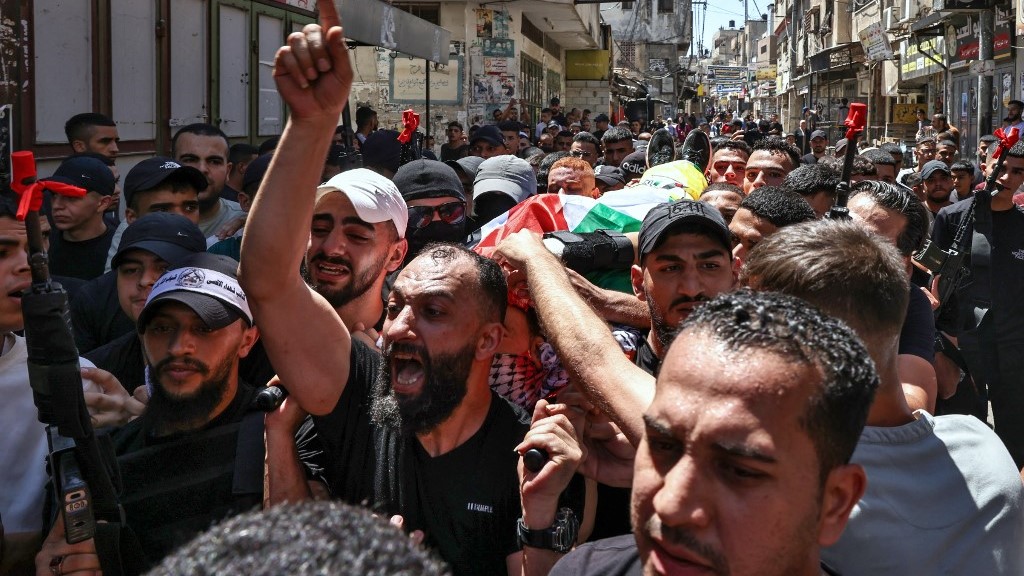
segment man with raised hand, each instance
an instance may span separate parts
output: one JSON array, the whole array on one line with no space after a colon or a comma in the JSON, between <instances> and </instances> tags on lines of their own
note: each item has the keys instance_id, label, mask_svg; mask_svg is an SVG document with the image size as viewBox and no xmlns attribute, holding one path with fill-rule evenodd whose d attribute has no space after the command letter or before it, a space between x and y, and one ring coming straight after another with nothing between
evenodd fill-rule
<instances>
[{"instance_id":1,"label":"man with raised hand","mask_svg":"<svg viewBox=\"0 0 1024 576\"><path fill-rule=\"evenodd\" d=\"M347 101L353 74L336 9L329 0L318 2L322 25L307 25L301 33L293 33L276 55L274 74L279 91L292 112L250 215L243 240L240 276L255 316L265 329L267 353L291 395L267 424L268 501L272 503L310 498L294 439L294 403L310 414L325 453L323 474L334 496L356 503L363 502L424 536L458 574L520 572L526 567L516 539L516 524L521 512L516 452L529 427L511 407L492 392L487 381L493 355L502 337L507 286L497 264L453 245L430 245L399 274L386 308L383 356L355 338L328 301L295 274L309 237L304 223L312 222L320 159L327 153L336 120ZM394 221L368 209L335 223L360 227L362 238L397 233ZM539 417L534 427L569 425L563 413ZM552 551L528 545L532 549L525 561L550 563ZM528 513L529 530L543 531L543 517ZM554 455L546 466L563 470L570 461ZM332 266L338 280L351 273L346 266ZM338 193L337 201L358 202Z\"/></svg>"}]
</instances>

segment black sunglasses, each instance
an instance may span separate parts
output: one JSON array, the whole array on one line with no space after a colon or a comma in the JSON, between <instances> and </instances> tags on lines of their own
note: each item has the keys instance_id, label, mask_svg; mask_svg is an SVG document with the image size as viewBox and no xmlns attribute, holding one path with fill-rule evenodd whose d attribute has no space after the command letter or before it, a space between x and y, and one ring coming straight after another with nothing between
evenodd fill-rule
<instances>
[{"instance_id":1,"label":"black sunglasses","mask_svg":"<svg viewBox=\"0 0 1024 576\"><path fill-rule=\"evenodd\" d=\"M417 229L422 229L429 225L433 219L434 213L436 212L440 220L447 224L457 224L463 221L466 215L466 202L454 201L435 206L413 206L408 208L409 216L409 227Z\"/></svg>"}]
</instances>

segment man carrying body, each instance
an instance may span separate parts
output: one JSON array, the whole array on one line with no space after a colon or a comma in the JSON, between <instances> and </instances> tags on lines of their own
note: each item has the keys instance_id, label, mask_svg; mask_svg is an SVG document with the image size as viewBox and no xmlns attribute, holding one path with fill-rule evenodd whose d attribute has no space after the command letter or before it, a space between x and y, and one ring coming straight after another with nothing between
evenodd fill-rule
<instances>
[{"instance_id":1,"label":"man carrying body","mask_svg":"<svg viewBox=\"0 0 1024 576\"><path fill-rule=\"evenodd\" d=\"M642 406L644 427L633 470L632 519L634 534L585 544L559 562L550 575L585 574L599 576L692 573L740 576L817 576L825 570L818 551L838 540L867 481L862 467L849 463L878 379L862 347L848 327L792 297L743 292L722 295L699 308L686 321L667 354L652 403Z\"/></svg>"},{"instance_id":2,"label":"man carrying body","mask_svg":"<svg viewBox=\"0 0 1024 576\"><path fill-rule=\"evenodd\" d=\"M152 564L218 520L258 505L262 492L261 468L250 464L261 461L262 413L250 411L256 390L238 379L238 364L258 339L244 294L234 278L235 260L200 253L180 262L157 281L139 317L138 329L150 374L151 394L144 414L113 433L112 439L125 489L122 498L126 522L139 539L140 549L121 549L123 564L128 573L136 573L141 567L129 562L129 555L142 553L141 563ZM36 559L37 573L46 573L51 566L66 572L100 569L94 540L69 545L65 542L63 521L58 518ZM250 451L240 451L239 434L249 436ZM236 464L251 472L235 478Z\"/></svg>"},{"instance_id":3,"label":"man carrying body","mask_svg":"<svg viewBox=\"0 0 1024 576\"><path fill-rule=\"evenodd\" d=\"M331 310L331 305L294 274L308 238L302 223L313 219L316 176L310 169L331 143L326 119L337 118L348 99L353 73L333 2L318 2L323 27L307 25L301 44L296 38L278 51L274 72L279 92L292 111L260 193L251 212L242 250L241 276L257 318L265 327L267 352L290 396L281 410L287 411L293 403L314 415L315 427L326 452L326 471L334 495L353 502L368 501L381 512L400 515L407 530L420 530L458 574L520 572L523 567L515 536L516 519L520 514L516 448L526 430L511 407L491 392L487 381L493 355L502 337L507 287L498 265L454 246L428 247L400 273L388 301L381 356L350 334L351 328ZM267 427L270 502L308 498L308 488L297 457L291 421L277 430ZM360 199L357 214L339 223L356 229L367 247L375 246L377 235L397 238L401 230L385 211L372 209ZM353 273L344 265L323 266L336 282L348 281ZM323 191L339 201L339 211L356 202L331 191L347 187L342 179L337 186ZM328 64L309 78L303 71L322 58Z\"/></svg>"},{"instance_id":4,"label":"man carrying body","mask_svg":"<svg viewBox=\"0 0 1024 576\"><path fill-rule=\"evenodd\" d=\"M228 160L229 145L227 137L220 129L208 124L193 124L181 128L172 138L172 150L174 159L180 164L196 168L207 178L208 186L199 195L200 208L199 227L207 238L213 237L213 242L226 225L233 222L236 231L245 215L236 202L224 199L221 195L227 183L227 178L230 167Z\"/></svg>"},{"instance_id":5,"label":"man carrying body","mask_svg":"<svg viewBox=\"0 0 1024 576\"><path fill-rule=\"evenodd\" d=\"M835 545L823 551L822 557L842 574L1018 574L1024 569L1024 554L1018 544L1024 535L1024 492L1016 466L985 423L971 416L953 415L935 417L923 410L911 411L907 404L898 365L898 342L907 306L909 285L905 262L893 246L854 222L819 221L782 230L752 252L742 274L754 289L795 295L850 324L864 343L878 371L880 383L851 462L863 466L869 480L865 494L853 509L845 532Z\"/></svg>"}]
</instances>

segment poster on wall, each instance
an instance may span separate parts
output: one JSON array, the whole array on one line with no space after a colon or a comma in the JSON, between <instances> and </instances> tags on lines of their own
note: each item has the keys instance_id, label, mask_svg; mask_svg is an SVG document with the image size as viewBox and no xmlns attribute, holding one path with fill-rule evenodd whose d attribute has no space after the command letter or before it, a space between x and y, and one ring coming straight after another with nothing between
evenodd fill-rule
<instances>
[{"instance_id":1,"label":"poster on wall","mask_svg":"<svg viewBox=\"0 0 1024 576\"><path fill-rule=\"evenodd\" d=\"M476 23L477 37L482 38L492 38L493 32L494 11L489 9L476 9L477 22Z\"/></svg>"},{"instance_id":2,"label":"poster on wall","mask_svg":"<svg viewBox=\"0 0 1024 576\"><path fill-rule=\"evenodd\" d=\"M505 103L516 96L516 78L512 75L492 75L484 74L482 75L474 75L473 80L473 102L480 104L488 104Z\"/></svg>"},{"instance_id":3,"label":"poster on wall","mask_svg":"<svg viewBox=\"0 0 1024 576\"><path fill-rule=\"evenodd\" d=\"M509 34L511 18L509 13L505 11L494 11L492 19L492 37L495 38L502 39L509 38Z\"/></svg>"},{"instance_id":4,"label":"poster on wall","mask_svg":"<svg viewBox=\"0 0 1024 576\"><path fill-rule=\"evenodd\" d=\"M430 65L430 98L432 103L441 104L462 105L463 65L463 57L452 57L447 66L437 67L420 59L410 60L406 58L391 59L390 81L391 99L394 103L418 104L424 101L426 78L426 67Z\"/></svg>"},{"instance_id":5,"label":"poster on wall","mask_svg":"<svg viewBox=\"0 0 1024 576\"><path fill-rule=\"evenodd\" d=\"M513 67L514 59L509 58L485 57L483 60L484 63L483 68L485 74L510 74L514 72Z\"/></svg>"},{"instance_id":6,"label":"poster on wall","mask_svg":"<svg viewBox=\"0 0 1024 576\"><path fill-rule=\"evenodd\" d=\"M514 40L510 39L501 39L485 38L482 42L482 55L485 57L499 57L510 58L514 57Z\"/></svg>"},{"instance_id":7,"label":"poster on wall","mask_svg":"<svg viewBox=\"0 0 1024 576\"><path fill-rule=\"evenodd\" d=\"M485 105L474 105L476 104L468 106L468 116L470 125L481 125L483 122L485 111Z\"/></svg>"},{"instance_id":8,"label":"poster on wall","mask_svg":"<svg viewBox=\"0 0 1024 576\"><path fill-rule=\"evenodd\" d=\"M1009 101L1013 99L1012 90L1012 83L1013 77L1011 73L1004 73L1001 78L1002 82L1002 103L1004 107L1009 105Z\"/></svg>"}]
</instances>

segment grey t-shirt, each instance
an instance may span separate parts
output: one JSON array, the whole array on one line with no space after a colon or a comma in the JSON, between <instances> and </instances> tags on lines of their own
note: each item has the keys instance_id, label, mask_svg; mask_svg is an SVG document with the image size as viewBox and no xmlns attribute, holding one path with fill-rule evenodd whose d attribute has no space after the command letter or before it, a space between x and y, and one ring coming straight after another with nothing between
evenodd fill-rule
<instances>
[{"instance_id":1,"label":"grey t-shirt","mask_svg":"<svg viewBox=\"0 0 1024 576\"><path fill-rule=\"evenodd\" d=\"M228 222L233 219L245 215L237 202L219 198L220 209L214 217L206 220L201 219L198 225L204 236L208 238L215 236L218 231Z\"/></svg>"},{"instance_id":2,"label":"grey t-shirt","mask_svg":"<svg viewBox=\"0 0 1024 576\"><path fill-rule=\"evenodd\" d=\"M972 416L955 415L933 416L919 409L914 422L898 427L865 427L851 461L866 469L867 491L855 507L838 544L822 550L822 559L841 573L853 575L962 574L1024 574L1024 485L1009 453L992 430Z\"/></svg>"}]
</instances>

